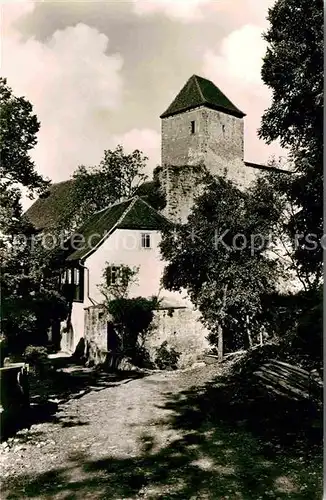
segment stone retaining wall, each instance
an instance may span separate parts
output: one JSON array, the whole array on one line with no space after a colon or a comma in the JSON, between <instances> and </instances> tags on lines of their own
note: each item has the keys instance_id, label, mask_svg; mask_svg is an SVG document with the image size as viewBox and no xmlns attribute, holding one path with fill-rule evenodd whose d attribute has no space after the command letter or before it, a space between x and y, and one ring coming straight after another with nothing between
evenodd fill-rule
<instances>
[{"instance_id":1,"label":"stone retaining wall","mask_svg":"<svg viewBox=\"0 0 326 500\"><path fill-rule=\"evenodd\" d=\"M195 311L189 308L168 308L155 311L150 333L146 339L144 345L150 356L151 361L155 360L157 349L161 346L164 341L167 341L168 347L172 347L181 354L179 360L179 367L184 367L189 366L201 358L203 354L209 345L206 339L208 332L203 326L199 320L199 314ZM105 310L99 306L96 306L85 309L86 320L85 325L85 352L87 359L97 364L107 362L111 355L118 350L119 339L110 322L111 319Z\"/></svg>"}]
</instances>

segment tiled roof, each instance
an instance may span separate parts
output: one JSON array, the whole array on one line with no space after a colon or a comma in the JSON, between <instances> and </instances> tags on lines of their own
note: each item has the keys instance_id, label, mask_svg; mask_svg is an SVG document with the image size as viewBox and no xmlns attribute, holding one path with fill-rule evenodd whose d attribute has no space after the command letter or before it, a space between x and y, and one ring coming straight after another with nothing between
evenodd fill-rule
<instances>
[{"instance_id":1,"label":"tiled roof","mask_svg":"<svg viewBox=\"0 0 326 500\"><path fill-rule=\"evenodd\" d=\"M187 82L165 112L160 116L163 118L189 110L199 106L204 106L224 112L240 118L246 115L236 107L222 92L213 82L204 78L194 75L187 81Z\"/></svg>"},{"instance_id":2,"label":"tiled roof","mask_svg":"<svg viewBox=\"0 0 326 500\"><path fill-rule=\"evenodd\" d=\"M252 162L244 161L245 166L250 168L254 168L260 170L267 171L271 171L279 173L293 174L294 173L290 170L286 170L281 168L278 168L271 166L266 165L258 164Z\"/></svg>"},{"instance_id":3,"label":"tiled roof","mask_svg":"<svg viewBox=\"0 0 326 500\"><path fill-rule=\"evenodd\" d=\"M82 235L83 239L86 243L81 245L80 249L73 249L67 252L66 261L72 261L81 260L94 251L97 247L103 241L116 229L160 230L170 224L168 220L142 199L137 196L128 200L118 203L113 204L105 209L93 214L84 225L79 228L74 234ZM69 241L71 242L75 235L72 235Z\"/></svg>"},{"instance_id":4,"label":"tiled roof","mask_svg":"<svg viewBox=\"0 0 326 500\"><path fill-rule=\"evenodd\" d=\"M45 231L60 227L66 220L70 220L73 216L76 210L73 194L74 188L74 180L70 179L62 182L52 184L44 195L42 195L26 210L25 215L29 222L39 231ZM147 181L139 186L135 194L145 199L148 203L153 204L154 208L160 209L159 202L157 198L156 186L154 181Z\"/></svg>"},{"instance_id":5,"label":"tiled roof","mask_svg":"<svg viewBox=\"0 0 326 500\"><path fill-rule=\"evenodd\" d=\"M38 198L24 214L37 230L42 230L51 229L59 226L61 221L74 212L74 207L72 197L73 186L74 180L68 180L51 185L47 193Z\"/></svg>"}]
</instances>

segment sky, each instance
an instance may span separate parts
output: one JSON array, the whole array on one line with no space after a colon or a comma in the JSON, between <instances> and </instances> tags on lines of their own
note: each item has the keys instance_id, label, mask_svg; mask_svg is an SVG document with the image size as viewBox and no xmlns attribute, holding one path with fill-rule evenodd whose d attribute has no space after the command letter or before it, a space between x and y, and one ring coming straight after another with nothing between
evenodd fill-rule
<instances>
[{"instance_id":1,"label":"sky","mask_svg":"<svg viewBox=\"0 0 326 500\"><path fill-rule=\"evenodd\" d=\"M17 96L24 96L31 102L41 124L37 145L31 153L38 171L55 182L68 179L79 165L97 165L101 159L104 151L121 143L127 153L140 148L148 157L148 175L160 161L160 116L165 110L191 75L195 74L211 79L246 116L245 121L245 160L265 164L272 155L285 155L277 144L266 145L257 135L261 116L270 103L271 91L261 82L261 62L267 48L261 34L268 28L267 13L274 0L117 0L109 2L61 1L40 1L5 2L1 4L1 75L7 78L9 85Z\"/></svg>"}]
</instances>

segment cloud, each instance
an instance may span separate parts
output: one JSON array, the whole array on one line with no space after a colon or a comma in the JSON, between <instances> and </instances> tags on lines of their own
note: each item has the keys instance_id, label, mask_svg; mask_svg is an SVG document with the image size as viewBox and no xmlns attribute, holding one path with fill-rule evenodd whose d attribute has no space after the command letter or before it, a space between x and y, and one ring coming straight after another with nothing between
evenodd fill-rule
<instances>
[{"instance_id":1,"label":"cloud","mask_svg":"<svg viewBox=\"0 0 326 500\"><path fill-rule=\"evenodd\" d=\"M263 141L258 139L257 130L260 126L262 114L269 107L271 100L271 93L261 80L262 59L266 51L266 44L262 37L262 28L255 25L247 24L229 34L222 42L218 50L207 50L203 56L203 72L206 77L211 79L227 96L237 107L247 114L245 121L245 156L247 160L266 163L269 157L275 154L277 156L286 154L276 142L268 147Z\"/></svg>"},{"instance_id":2,"label":"cloud","mask_svg":"<svg viewBox=\"0 0 326 500\"><path fill-rule=\"evenodd\" d=\"M222 41L220 52L216 54L210 50L205 54L207 67L212 61L217 68L222 69L227 73L229 77L240 81L244 84L248 84L261 85L262 82L260 74L263 57L266 51L266 44L262 38L261 29L260 27L248 24L233 32Z\"/></svg>"},{"instance_id":3,"label":"cloud","mask_svg":"<svg viewBox=\"0 0 326 500\"><path fill-rule=\"evenodd\" d=\"M275 0L223 0L213 0L210 5L211 13L215 12L219 14L219 16L224 16L230 19L233 25L244 25L249 22L253 24L258 25L265 29L266 25L266 18L268 13L268 9L275 4Z\"/></svg>"},{"instance_id":4,"label":"cloud","mask_svg":"<svg viewBox=\"0 0 326 500\"><path fill-rule=\"evenodd\" d=\"M114 148L119 144L123 145L124 149L127 153L130 153L136 149L138 149L144 153L149 159L146 174L150 176L153 170L160 162L160 158L161 150L160 152L161 139L160 134L154 130L150 129L132 129L124 134L112 136L109 141L109 147Z\"/></svg>"},{"instance_id":5,"label":"cloud","mask_svg":"<svg viewBox=\"0 0 326 500\"><path fill-rule=\"evenodd\" d=\"M209 4L211 4L211 0L139 0L133 0L135 13L139 15L147 15L151 14L162 13L169 17L180 21L187 22L195 21L201 19L203 16L203 8Z\"/></svg>"},{"instance_id":6,"label":"cloud","mask_svg":"<svg viewBox=\"0 0 326 500\"><path fill-rule=\"evenodd\" d=\"M25 15L32 12L34 7L33 3L2 5L3 22L2 57L1 73L5 76L16 95L24 95L30 100L41 123L41 127L38 137L38 144L32 154L40 172L55 180L61 180L68 177L79 164L97 163L107 145L112 117L121 104L123 95L123 83L121 72L123 61L121 55L108 53L109 45L108 37L94 28L81 23L55 32L43 43L33 38L23 39L15 25Z\"/></svg>"},{"instance_id":7,"label":"cloud","mask_svg":"<svg viewBox=\"0 0 326 500\"><path fill-rule=\"evenodd\" d=\"M194 0L132 0L134 7L134 12L141 16L158 14L162 14L171 19L186 23L208 20L217 13L219 18L230 19L233 23L242 24L246 23L250 18L252 22L262 24L266 18L268 9L274 4L276 0Z\"/></svg>"},{"instance_id":8,"label":"cloud","mask_svg":"<svg viewBox=\"0 0 326 500\"><path fill-rule=\"evenodd\" d=\"M152 117L152 105L158 100L157 89L163 98L169 87L169 77L153 81L152 74L160 74L152 54L145 60L140 45L152 40L136 30L137 43L133 40L126 45L117 42L115 21L98 23L99 29L93 27L95 17L80 14L79 9L70 16L69 9L60 11L60 23L54 15L45 30L38 29L38 22L44 26L45 16L50 14L53 4L43 5L32 2L2 3L2 52L1 71L16 95L24 95L30 100L41 123L37 146L33 154L38 170L55 181L67 179L79 164L94 165L100 161L104 150L122 144L126 150L141 149L150 158L148 171L160 161L160 137ZM189 74L202 72L211 79L241 108L248 114L246 121L246 159L263 162L268 155L265 144L257 140L256 133L263 110L270 102L269 90L260 82L260 68L265 46L260 34L267 5L272 0L262 0L258 22L255 15L246 11L258 6L256 0L248 0L245 9L243 0L186 0L177 2L173 0L133 0L133 6L139 15L143 15L160 12L167 16L187 22L206 17L207 32L213 29L216 46L211 47L211 39L205 51L205 33L196 35L192 43L199 37L195 52L192 44L182 43L183 68L189 67ZM216 11L222 23L228 18L238 26L241 16L255 20L231 33L219 43L220 37L212 23L216 18ZM151 41L156 53L161 53L163 69L166 57L161 38ZM168 76L173 64L173 53L168 52ZM30 35L31 31L41 33L42 41ZM140 19L133 15L133 26L141 25ZM144 92L144 81L154 84ZM191 67L187 51L191 52L191 63L198 61ZM139 106L145 97L148 106ZM126 61L120 56L122 50ZM66 27L64 21L67 15Z\"/></svg>"}]
</instances>

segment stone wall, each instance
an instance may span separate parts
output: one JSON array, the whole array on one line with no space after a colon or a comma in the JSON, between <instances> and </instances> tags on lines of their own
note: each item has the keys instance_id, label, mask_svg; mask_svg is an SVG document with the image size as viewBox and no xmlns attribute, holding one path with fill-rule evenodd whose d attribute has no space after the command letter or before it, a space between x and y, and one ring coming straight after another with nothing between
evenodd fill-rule
<instances>
[{"instance_id":1,"label":"stone wall","mask_svg":"<svg viewBox=\"0 0 326 500\"><path fill-rule=\"evenodd\" d=\"M182 167L168 166L164 167L160 172L160 183L166 197L166 206L162 213L171 220L177 222L186 222L188 216L194 201L194 196L198 195L200 191L200 181L203 176L204 167L193 165L187 165Z\"/></svg>"},{"instance_id":2,"label":"stone wall","mask_svg":"<svg viewBox=\"0 0 326 500\"><path fill-rule=\"evenodd\" d=\"M179 360L179 368L190 366L198 360L200 360L205 350L209 349L210 345L206 339L208 332L199 320L199 313L189 308L179 308L177 309L165 309L156 311L153 323L153 331L146 341L145 346L149 352L151 359L155 359L156 352L163 342L167 341L168 347L172 347L181 353Z\"/></svg>"},{"instance_id":3,"label":"stone wall","mask_svg":"<svg viewBox=\"0 0 326 500\"><path fill-rule=\"evenodd\" d=\"M241 188L245 189L256 176L255 170L244 166L244 123L243 119L202 106L195 109L162 119L162 168L160 174L160 180L167 202L164 214L175 221L185 222L192 206L194 197L200 193L200 185L199 181L205 168L214 175L225 176L236 183ZM191 133L191 121L195 121L195 133Z\"/></svg>"},{"instance_id":4,"label":"stone wall","mask_svg":"<svg viewBox=\"0 0 326 500\"><path fill-rule=\"evenodd\" d=\"M221 112L209 109L204 109L203 116L206 124L205 153L205 165L210 172L215 175L224 175L231 180L235 181L240 187L247 183L246 179L247 169L244 163L244 122L242 118L238 118Z\"/></svg>"},{"instance_id":5,"label":"stone wall","mask_svg":"<svg viewBox=\"0 0 326 500\"><path fill-rule=\"evenodd\" d=\"M85 342L85 356L87 360L93 362L96 364L104 363L107 359L108 349L108 322L110 319L104 308L100 306L92 306L85 309L85 334L84 338Z\"/></svg>"},{"instance_id":6,"label":"stone wall","mask_svg":"<svg viewBox=\"0 0 326 500\"><path fill-rule=\"evenodd\" d=\"M205 157L205 140L207 136L207 124L203 115L204 107L199 107L188 111L162 119L161 130L162 148L161 152L162 166L169 165L177 166L194 165L201 163ZM196 130L194 134L191 133L191 121L195 121Z\"/></svg>"},{"instance_id":7,"label":"stone wall","mask_svg":"<svg viewBox=\"0 0 326 500\"><path fill-rule=\"evenodd\" d=\"M205 164L206 168L212 173L218 175L230 174L234 177L239 171L240 165L245 173L246 169L243 162L244 154L244 123L242 118L238 118L231 115L202 106L198 108L162 119L162 166L172 165L177 166ZM195 121L195 133L191 133L191 121ZM236 172L231 173L232 169Z\"/></svg>"},{"instance_id":8,"label":"stone wall","mask_svg":"<svg viewBox=\"0 0 326 500\"><path fill-rule=\"evenodd\" d=\"M165 340L169 346L182 353L179 360L179 367L184 367L189 366L200 359L205 349L210 348L206 338L208 332L199 320L199 313L189 308L170 308L155 311L150 333L147 338L144 346L149 353L151 360L155 360L157 350ZM103 363L108 361L108 355L114 351L117 346L117 336L112 327L110 329L110 318L103 308L97 306L86 308L85 315L86 324L85 331L85 353L88 359L96 364Z\"/></svg>"}]
</instances>

